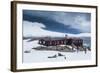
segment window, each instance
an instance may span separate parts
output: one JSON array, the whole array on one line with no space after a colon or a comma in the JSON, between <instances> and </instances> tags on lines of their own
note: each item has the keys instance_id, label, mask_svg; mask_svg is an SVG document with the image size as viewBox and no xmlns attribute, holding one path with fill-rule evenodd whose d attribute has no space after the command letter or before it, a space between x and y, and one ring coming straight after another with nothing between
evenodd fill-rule
<instances>
[{"instance_id":1,"label":"window","mask_svg":"<svg viewBox=\"0 0 100 73\"><path fill-rule=\"evenodd\" d=\"M45 41L43 41L43 44L45 44Z\"/></svg>"}]
</instances>

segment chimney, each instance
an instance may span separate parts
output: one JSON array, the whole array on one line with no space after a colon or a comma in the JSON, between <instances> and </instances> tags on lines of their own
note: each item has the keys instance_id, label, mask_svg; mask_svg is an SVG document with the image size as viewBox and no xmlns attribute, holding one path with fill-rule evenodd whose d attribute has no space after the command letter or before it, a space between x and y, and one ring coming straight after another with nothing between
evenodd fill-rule
<instances>
[{"instance_id":1,"label":"chimney","mask_svg":"<svg viewBox=\"0 0 100 73\"><path fill-rule=\"evenodd\" d=\"M68 38L68 35L66 33L65 38Z\"/></svg>"}]
</instances>

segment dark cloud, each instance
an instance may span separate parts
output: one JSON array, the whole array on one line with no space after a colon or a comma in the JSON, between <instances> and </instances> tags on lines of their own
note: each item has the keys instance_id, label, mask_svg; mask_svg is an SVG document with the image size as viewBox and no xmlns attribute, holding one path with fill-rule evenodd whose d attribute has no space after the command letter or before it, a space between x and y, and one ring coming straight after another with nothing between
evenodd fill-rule
<instances>
[{"instance_id":1,"label":"dark cloud","mask_svg":"<svg viewBox=\"0 0 100 73\"><path fill-rule=\"evenodd\" d=\"M77 19L77 16L81 16L85 22L90 22L91 18L90 20L90 13L83 13L69 12L63 12L49 11L43 11L29 10L23 10L23 20L33 22L37 22L42 23L47 27L42 29L58 32L69 33L74 33L75 34L83 32L84 31L80 31L80 29L76 28L72 28L75 26L77 26L77 23L75 23L75 19ZM90 33L90 30L89 31Z\"/></svg>"}]
</instances>

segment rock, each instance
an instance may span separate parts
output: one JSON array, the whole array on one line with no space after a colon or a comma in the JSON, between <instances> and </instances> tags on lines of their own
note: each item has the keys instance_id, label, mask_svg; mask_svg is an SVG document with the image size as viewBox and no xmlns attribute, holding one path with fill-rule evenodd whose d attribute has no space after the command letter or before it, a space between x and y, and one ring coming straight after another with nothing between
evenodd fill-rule
<instances>
[{"instance_id":1,"label":"rock","mask_svg":"<svg viewBox=\"0 0 100 73\"><path fill-rule=\"evenodd\" d=\"M28 50L24 51L24 53L31 53L29 52L31 51Z\"/></svg>"},{"instance_id":2,"label":"rock","mask_svg":"<svg viewBox=\"0 0 100 73\"><path fill-rule=\"evenodd\" d=\"M56 58L58 56L56 55L52 56L47 57L49 58Z\"/></svg>"},{"instance_id":3,"label":"rock","mask_svg":"<svg viewBox=\"0 0 100 73\"><path fill-rule=\"evenodd\" d=\"M66 57L63 58L66 59Z\"/></svg>"},{"instance_id":4,"label":"rock","mask_svg":"<svg viewBox=\"0 0 100 73\"><path fill-rule=\"evenodd\" d=\"M58 56L65 56L63 54L59 53L58 52Z\"/></svg>"}]
</instances>

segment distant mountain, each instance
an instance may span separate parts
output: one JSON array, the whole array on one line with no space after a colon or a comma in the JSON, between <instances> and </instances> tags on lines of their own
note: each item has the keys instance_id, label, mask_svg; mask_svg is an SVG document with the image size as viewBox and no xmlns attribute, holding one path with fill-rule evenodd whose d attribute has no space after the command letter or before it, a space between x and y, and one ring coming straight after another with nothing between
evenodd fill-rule
<instances>
[{"instance_id":1,"label":"distant mountain","mask_svg":"<svg viewBox=\"0 0 100 73\"><path fill-rule=\"evenodd\" d=\"M26 37L43 37L47 36L54 37L65 37L63 36L68 35L70 37L90 37L90 33L82 33L76 34L66 33L56 32L43 29L44 28L45 28L44 24L36 22L32 22L34 23L28 21L24 21L23 24L24 24L23 29L23 36Z\"/></svg>"}]
</instances>

